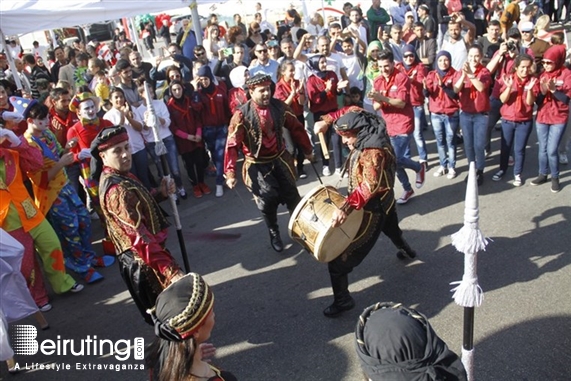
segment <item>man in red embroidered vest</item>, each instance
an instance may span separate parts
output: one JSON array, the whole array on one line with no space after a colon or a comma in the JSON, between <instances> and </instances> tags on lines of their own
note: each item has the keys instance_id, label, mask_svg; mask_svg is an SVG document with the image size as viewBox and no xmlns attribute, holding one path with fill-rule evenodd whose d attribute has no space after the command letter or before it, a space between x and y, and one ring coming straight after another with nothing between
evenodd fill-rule
<instances>
[{"instance_id":1,"label":"man in red embroidered vest","mask_svg":"<svg viewBox=\"0 0 571 381\"><path fill-rule=\"evenodd\" d=\"M269 230L271 243L274 250L280 253L283 249L283 243L280 236L277 218L277 209L280 203L286 204L291 214L301 199L296 186L296 177L293 159L287 150L283 137L283 128L288 129L295 143L299 145L308 159L312 158L312 147L304 127L290 109L282 101L272 98L270 88L271 76L260 73L250 78L246 83L251 99L237 111L232 118L229 127L225 153L225 174L227 186L231 189L236 186L236 164L238 157L238 151L241 147L245 157L244 167L242 171L244 183L254 196L257 205L263 216Z\"/></svg>"}]
</instances>

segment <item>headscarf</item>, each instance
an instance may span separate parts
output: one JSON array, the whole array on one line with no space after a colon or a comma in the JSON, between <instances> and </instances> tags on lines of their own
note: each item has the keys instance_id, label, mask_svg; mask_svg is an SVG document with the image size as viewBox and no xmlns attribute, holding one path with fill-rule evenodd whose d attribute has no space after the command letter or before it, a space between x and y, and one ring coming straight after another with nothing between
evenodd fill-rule
<instances>
[{"instance_id":1,"label":"headscarf","mask_svg":"<svg viewBox=\"0 0 571 381\"><path fill-rule=\"evenodd\" d=\"M327 73L327 71L321 71L319 68L319 62L321 58L327 58L323 55L316 55L309 57L306 64L308 68L312 74L317 76L322 79L326 77Z\"/></svg>"},{"instance_id":2,"label":"headscarf","mask_svg":"<svg viewBox=\"0 0 571 381\"><path fill-rule=\"evenodd\" d=\"M91 173L91 179L98 181L103 170L103 161L99 154L109 148L115 145L128 140L128 134L124 126L117 125L111 127L105 128L100 131L92 142L90 148L92 159L90 163Z\"/></svg>"},{"instance_id":3,"label":"headscarf","mask_svg":"<svg viewBox=\"0 0 571 381\"><path fill-rule=\"evenodd\" d=\"M373 82L375 78L379 75L380 75L380 70L377 65L375 69L372 64L373 60L371 59L370 52L375 48L382 52L383 48L381 41L375 40L370 43L367 48L367 58L368 62L367 66L365 70L365 75L370 82Z\"/></svg>"},{"instance_id":4,"label":"headscarf","mask_svg":"<svg viewBox=\"0 0 571 381\"><path fill-rule=\"evenodd\" d=\"M229 78L231 83L234 88L243 88L245 84L246 80L245 79L245 73L248 69L246 66L240 65L231 70L229 74Z\"/></svg>"},{"instance_id":5,"label":"headscarf","mask_svg":"<svg viewBox=\"0 0 571 381\"><path fill-rule=\"evenodd\" d=\"M355 106L350 106L346 113L335 121L333 126L336 132L342 136L346 134L357 134L357 140L354 147L359 150L363 150L369 148L376 148L380 149L390 146L390 141L386 129L386 125L384 121L380 116L370 113L359 107Z\"/></svg>"},{"instance_id":6,"label":"headscarf","mask_svg":"<svg viewBox=\"0 0 571 381\"><path fill-rule=\"evenodd\" d=\"M442 50L437 54L434 64L435 65L435 69L441 79L446 75L452 66L451 65L452 60L451 55L448 51ZM440 57L441 57L444 56L448 58L450 62L450 64L449 68L445 70L441 70L438 66L438 61Z\"/></svg>"},{"instance_id":7,"label":"headscarf","mask_svg":"<svg viewBox=\"0 0 571 381\"><path fill-rule=\"evenodd\" d=\"M553 45L546 50L542 58L548 60L553 61L555 68L552 72L548 72L544 71L544 76L548 78L556 78L560 75L565 61L566 55L565 45Z\"/></svg>"},{"instance_id":8,"label":"headscarf","mask_svg":"<svg viewBox=\"0 0 571 381\"><path fill-rule=\"evenodd\" d=\"M212 311L214 302L214 296L209 286L199 274L193 273L189 273L173 283L162 292L157 298L154 308L148 311L154 323L155 333L158 337L164 340L178 342L184 341L193 335L204 323L206 319Z\"/></svg>"},{"instance_id":9,"label":"headscarf","mask_svg":"<svg viewBox=\"0 0 571 381\"><path fill-rule=\"evenodd\" d=\"M215 90L216 85L215 84L215 79L212 73L212 72L211 68L207 65L203 65L198 69L197 74L198 77L207 77L210 79L210 83L208 87L204 88L203 87L203 91L209 94L213 93Z\"/></svg>"},{"instance_id":10,"label":"headscarf","mask_svg":"<svg viewBox=\"0 0 571 381\"><path fill-rule=\"evenodd\" d=\"M457 381L467 381L466 372L458 356L448 349L447 345L436 335L425 316L415 310L404 307L400 304L390 303L377 303L364 310L360 317L356 327L356 350L362 367L368 378L373 381L389 380L394 381L434 381L438 380Z\"/></svg>"},{"instance_id":11,"label":"headscarf","mask_svg":"<svg viewBox=\"0 0 571 381\"><path fill-rule=\"evenodd\" d=\"M414 46L407 44L401 49L402 51L403 57L403 61L402 63L404 68L408 71L410 70L412 66L406 65L404 59L404 55L408 53L413 53L414 57L413 65L415 65L419 62L420 62L416 53Z\"/></svg>"}]
</instances>

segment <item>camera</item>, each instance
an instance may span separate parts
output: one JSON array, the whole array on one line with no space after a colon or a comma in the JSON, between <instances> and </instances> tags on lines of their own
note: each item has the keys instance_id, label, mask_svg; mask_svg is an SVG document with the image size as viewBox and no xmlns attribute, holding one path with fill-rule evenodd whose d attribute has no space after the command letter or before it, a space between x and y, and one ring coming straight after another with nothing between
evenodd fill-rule
<instances>
[{"instance_id":1,"label":"camera","mask_svg":"<svg viewBox=\"0 0 571 381\"><path fill-rule=\"evenodd\" d=\"M517 50L518 48L516 43L512 41L508 41L506 44L508 51L513 52Z\"/></svg>"}]
</instances>

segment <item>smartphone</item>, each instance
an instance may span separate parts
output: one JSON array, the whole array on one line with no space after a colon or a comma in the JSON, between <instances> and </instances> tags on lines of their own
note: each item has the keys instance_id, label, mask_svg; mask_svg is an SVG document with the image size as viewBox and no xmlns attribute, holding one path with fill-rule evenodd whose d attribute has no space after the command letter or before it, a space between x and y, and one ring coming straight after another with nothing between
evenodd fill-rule
<instances>
[{"instance_id":1,"label":"smartphone","mask_svg":"<svg viewBox=\"0 0 571 381\"><path fill-rule=\"evenodd\" d=\"M224 55L227 56L232 55L233 53L233 48L224 48L223 51Z\"/></svg>"}]
</instances>

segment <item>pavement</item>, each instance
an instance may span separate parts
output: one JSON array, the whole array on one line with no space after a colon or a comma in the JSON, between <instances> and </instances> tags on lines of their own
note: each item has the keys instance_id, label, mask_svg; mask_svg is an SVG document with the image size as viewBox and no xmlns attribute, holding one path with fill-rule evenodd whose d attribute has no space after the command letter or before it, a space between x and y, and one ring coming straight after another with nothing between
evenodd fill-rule
<instances>
[{"instance_id":1,"label":"pavement","mask_svg":"<svg viewBox=\"0 0 571 381\"><path fill-rule=\"evenodd\" d=\"M182 200L179 207L191 269L203 275L215 293L216 324L211 339L218 349L214 363L232 372L241 380L363 380L354 349L354 329L359 315L365 307L379 301L395 301L416 308L427 316L436 331L456 353L461 353L463 309L453 302L450 282L461 280L463 272L463 256L450 245L450 236L462 227L467 163L461 146L458 152L458 177L452 180L431 176L438 164L433 134L427 130L430 170L425 184L407 204L396 207L406 239L419 252L416 261L401 261L395 257L396 249L385 236L381 237L365 261L350 274L350 289L358 307L336 319L326 319L321 311L333 300L326 265L318 262L287 236L288 213L284 206L280 208L279 218L286 249L282 254L271 249L267 232L250 194L242 184L218 198L213 195ZM511 170L500 183L490 180L499 163L499 131L494 131L493 155L488 158L484 184L479 188L480 228L490 241L486 251L478 255L479 282L485 293L483 305L475 312L475 379L506 381L569 380L571 355L571 302L567 293L571 288L571 224L571 183L570 166L562 166L561 193L552 194L549 184L531 187L530 182L537 174L537 145L534 131L529 141L522 188L511 185ZM102 282L87 286L80 294L52 295L53 310L46 313L51 329L38 332L37 341L93 338L134 342L135 337L142 337L147 345L153 338L153 329L144 322L132 301L115 265L101 271L105 278ZM121 366L143 365L131 351L129 359L122 361L111 355L23 355L15 357L23 369L14 380L142 380L148 378L148 370L122 370ZM298 181L300 193L304 195L319 184L313 171L306 163L307 179ZM172 228L167 245L182 265L176 232ZM69 370L40 370L36 364L64 364ZM345 189L346 183L334 175L323 179L326 183ZM95 221L94 237L97 251L101 251L101 229ZM5 365L0 365L0 379L12 380ZM113 370L93 369L104 364L113 365ZM36 324L29 317L17 324ZM397 181L396 194L400 195L402 189ZM214 178L208 178L209 185L214 188ZM123 342L116 348L122 355Z\"/></svg>"}]
</instances>

